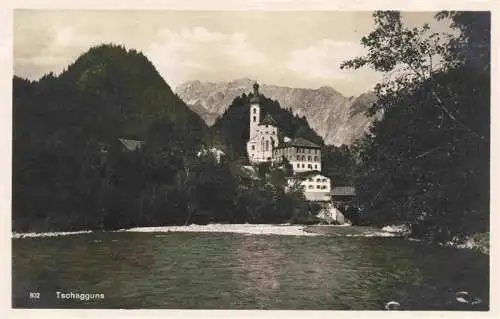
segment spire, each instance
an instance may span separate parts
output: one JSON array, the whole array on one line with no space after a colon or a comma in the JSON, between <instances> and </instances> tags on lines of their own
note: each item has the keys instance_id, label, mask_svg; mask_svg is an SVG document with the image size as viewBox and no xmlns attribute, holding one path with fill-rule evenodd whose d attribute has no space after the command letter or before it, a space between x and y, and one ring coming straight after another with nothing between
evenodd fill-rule
<instances>
[{"instance_id":1,"label":"spire","mask_svg":"<svg viewBox=\"0 0 500 319\"><path fill-rule=\"evenodd\" d=\"M256 81L253 86L254 91L254 95L258 96L259 95L258 88L259 90L259 85Z\"/></svg>"},{"instance_id":2,"label":"spire","mask_svg":"<svg viewBox=\"0 0 500 319\"><path fill-rule=\"evenodd\" d=\"M254 83L253 88L254 89L252 98L250 100L251 103L255 103L258 104L259 102L259 85L256 81L256 83Z\"/></svg>"}]
</instances>

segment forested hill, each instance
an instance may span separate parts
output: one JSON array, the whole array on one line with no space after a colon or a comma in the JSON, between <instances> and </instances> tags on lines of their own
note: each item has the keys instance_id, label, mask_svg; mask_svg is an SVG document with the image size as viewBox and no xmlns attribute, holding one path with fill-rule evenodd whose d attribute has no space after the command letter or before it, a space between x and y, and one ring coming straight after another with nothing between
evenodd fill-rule
<instances>
[{"instance_id":1,"label":"forested hill","mask_svg":"<svg viewBox=\"0 0 500 319\"><path fill-rule=\"evenodd\" d=\"M252 95L251 92L248 96L244 94L235 98L227 110L219 117L211 128L214 131L222 137L223 142L232 149L237 156L246 156L246 143L249 138L249 118L250 114L249 99ZM281 108L279 102L260 95L261 120L269 113L278 125L279 137L282 142L284 135L291 138L298 137L302 137L315 143L320 145L324 145L324 141L308 124L306 118L293 115L291 110Z\"/></svg>"},{"instance_id":2,"label":"forested hill","mask_svg":"<svg viewBox=\"0 0 500 319\"><path fill-rule=\"evenodd\" d=\"M95 202L104 191L100 188L105 182L99 155L103 148L118 142L118 138L137 139L165 146L172 153L192 153L197 149L206 128L205 123L176 96L151 63L142 53L113 45L102 45L88 50L57 77L50 73L34 83L14 76L13 83L13 158L13 210L16 220L24 219L31 221L37 218L45 220L64 219L59 225L74 224L71 219L89 217L82 214L103 208ZM172 171L178 170L181 164L172 165Z\"/></svg>"},{"instance_id":3,"label":"forested hill","mask_svg":"<svg viewBox=\"0 0 500 319\"><path fill-rule=\"evenodd\" d=\"M106 139L124 136L143 138L153 123L159 120L167 120L189 128L200 129L203 125L198 116L188 109L182 100L176 96L151 63L142 53L113 45L103 45L92 48L83 54L58 77L54 77L52 73L33 83L28 83L19 79L14 79L14 95L22 98L15 101L14 107L23 107L25 116L33 113L30 107L45 114L51 114L46 120L52 119L59 124L71 124L82 129L89 129L88 133L97 134L100 139Z\"/></svg>"}]
</instances>

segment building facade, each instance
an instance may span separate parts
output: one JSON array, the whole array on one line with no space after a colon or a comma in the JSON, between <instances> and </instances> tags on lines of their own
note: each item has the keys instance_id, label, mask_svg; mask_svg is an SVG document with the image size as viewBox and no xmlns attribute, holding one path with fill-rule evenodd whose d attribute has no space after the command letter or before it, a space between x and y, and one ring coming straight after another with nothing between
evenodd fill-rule
<instances>
[{"instance_id":1,"label":"building facade","mask_svg":"<svg viewBox=\"0 0 500 319\"><path fill-rule=\"evenodd\" d=\"M253 95L250 101L250 120L249 139L247 143L247 152L250 163L259 163L273 161L273 149L277 147L279 142L278 139L278 129L275 122L269 114L261 122L261 112L259 100L259 93L258 91L259 85L255 82Z\"/></svg>"},{"instance_id":2,"label":"building facade","mask_svg":"<svg viewBox=\"0 0 500 319\"><path fill-rule=\"evenodd\" d=\"M303 138L288 139L286 136L281 143L278 137L278 129L277 124L269 113L262 119L262 112L260 104L259 91L259 86L256 82L253 87L254 91L250 100L249 119L249 139L247 143L247 151L249 162L253 164L268 162L280 162L284 157L291 164L293 171L293 176L289 177L288 182L289 187L298 183L303 190L307 200L314 201L328 201L331 188L331 180L327 177L321 175L321 147L314 143Z\"/></svg>"},{"instance_id":3,"label":"building facade","mask_svg":"<svg viewBox=\"0 0 500 319\"><path fill-rule=\"evenodd\" d=\"M293 172L321 171L321 147L309 141L299 137L286 143L284 143L274 149L274 159L279 160L285 158L289 161L293 168Z\"/></svg>"}]
</instances>

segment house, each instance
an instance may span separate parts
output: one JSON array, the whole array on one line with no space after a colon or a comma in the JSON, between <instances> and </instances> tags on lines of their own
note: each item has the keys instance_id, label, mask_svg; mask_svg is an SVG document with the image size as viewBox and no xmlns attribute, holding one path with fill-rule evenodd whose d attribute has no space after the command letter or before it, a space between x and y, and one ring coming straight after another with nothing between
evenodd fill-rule
<instances>
[{"instance_id":1,"label":"house","mask_svg":"<svg viewBox=\"0 0 500 319\"><path fill-rule=\"evenodd\" d=\"M213 156L216 161L217 164L221 164L226 154L225 153L225 152L215 147L210 147L212 148L202 148L197 154L198 157L205 156Z\"/></svg>"},{"instance_id":2,"label":"house","mask_svg":"<svg viewBox=\"0 0 500 319\"><path fill-rule=\"evenodd\" d=\"M129 139L120 138L118 139L121 145L123 151L135 151L139 150L143 147L144 141Z\"/></svg>"},{"instance_id":3,"label":"house","mask_svg":"<svg viewBox=\"0 0 500 319\"><path fill-rule=\"evenodd\" d=\"M302 189L304 193L305 198L309 201L322 202L330 202L331 181L329 177L324 176L318 171L309 171L307 172L303 172L297 173L290 177L289 177L287 181L289 189L298 183Z\"/></svg>"}]
</instances>

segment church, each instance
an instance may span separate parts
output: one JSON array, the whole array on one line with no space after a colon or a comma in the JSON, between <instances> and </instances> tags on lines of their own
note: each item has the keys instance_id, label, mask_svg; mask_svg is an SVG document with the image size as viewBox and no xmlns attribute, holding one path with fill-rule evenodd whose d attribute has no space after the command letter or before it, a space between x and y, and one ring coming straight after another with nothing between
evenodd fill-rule
<instances>
[{"instance_id":1,"label":"church","mask_svg":"<svg viewBox=\"0 0 500 319\"><path fill-rule=\"evenodd\" d=\"M247 151L249 162L253 164L268 162L278 163L285 157L293 167L293 176L289 177L287 185L291 186L295 183L299 183L303 189L307 200L314 201L329 201L329 194L331 190L331 180L321 174L321 148L319 145L300 137L293 139L284 136L282 143L278 137L278 129L277 124L269 113L261 121L262 111L260 105L259 90L259 86L256 82L253 87L253 94L250 100L249 127L249 138L247 142Z\"/></svg>"}]
</instances>

